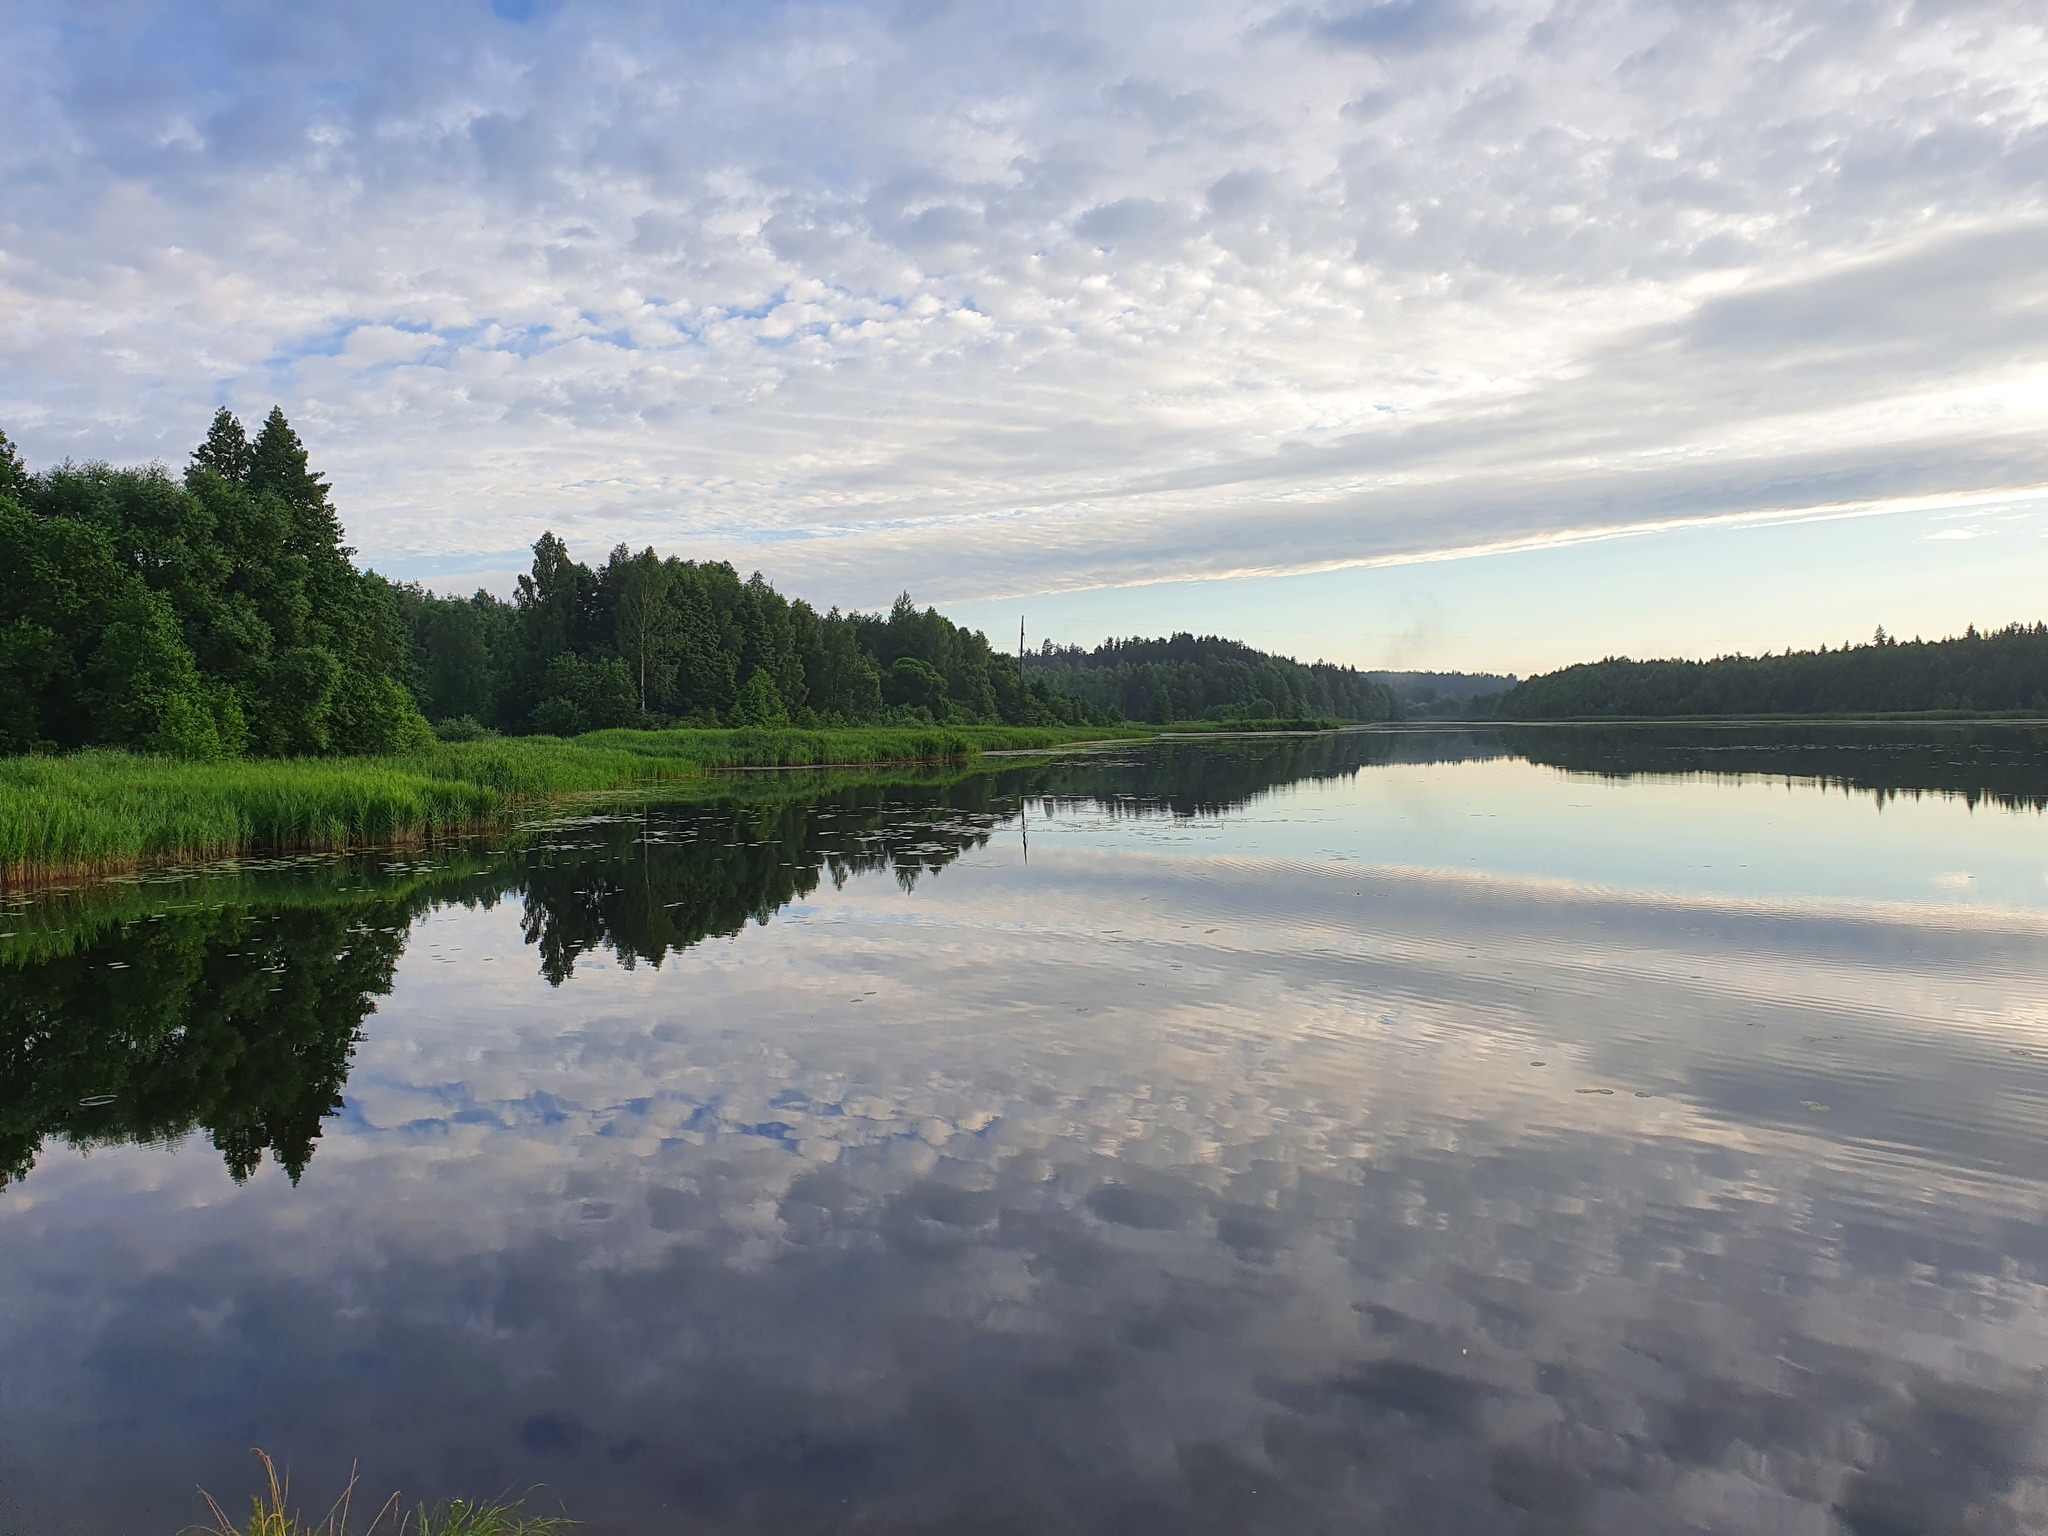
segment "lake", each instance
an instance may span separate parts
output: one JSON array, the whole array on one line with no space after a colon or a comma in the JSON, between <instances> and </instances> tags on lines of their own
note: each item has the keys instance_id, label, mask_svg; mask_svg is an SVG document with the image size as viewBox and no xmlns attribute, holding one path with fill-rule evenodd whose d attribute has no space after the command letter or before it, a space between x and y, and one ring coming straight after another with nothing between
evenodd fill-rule
<instances>
[{"instance_id":1,"label":"lake","mask_svg":"<svg viewBox=\"0 0 2048 1536\"><path fill-rule=\"evenodd\" d=\"M0 928L0 1532L167 1535L204 1517L201 1486L238 1510L267 1448L321 1511L357 1464L370 1500L525 1492L603 1532L2027 1532L2048 1525L2048 741L2041 728L1527 728L1175 743L894 780L745 775L705 801L560 818L482 842L349 858L258 860L12 899Z\"/></svg>"}]
</instances>

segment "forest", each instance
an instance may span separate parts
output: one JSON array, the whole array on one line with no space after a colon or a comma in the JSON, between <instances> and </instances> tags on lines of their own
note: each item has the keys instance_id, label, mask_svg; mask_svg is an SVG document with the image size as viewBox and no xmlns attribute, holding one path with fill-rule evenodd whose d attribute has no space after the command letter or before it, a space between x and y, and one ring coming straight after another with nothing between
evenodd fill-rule
<instances>
[{"instance_id":1,"label":"forest","mask_svg":"<svg viewBox=\"0 0 2048 1536\"><path fill-rule=\"evenodd\" d=\"M1503 719L1948 712L2048 712L2048 625L2017 625L1981 634L1973 627L1960 637L1902 642L1879 629L1870 643L1757 657L1729 656L1707 661L1606 659L1528 678L1503 696L1496 710Z\"/></svg>"},{"instance_id":2,"label":"forest","mask_svg":"<svg viewBox=\"0 0 2048 1536\"><path fill-rule=\"evenodd\" d=\"M1218 637L1178 633L1166 639L1110 640L1092 650L1046 644L1026 656L1026 675L1098 710L1133 720L1162 724L1175 721L1324 718L1364 723L1399 718L1402 709L1392 690L1355 669L1321 662L1306 664Z\"/></svg>"},{"instance_id":3,"label":"forest","mask_svg":"<svg viewBox=\"0 0 2048 1536\"><path fill-rule=\"evenodd\" d=\"M254 437L224 408L182 472L69 463L31 474L4 433L0 444L0 754L115 747L201 759L394 753L493 733L566 735L620 726L1081 725L1103 722L1101 710L1024 677L1016 659L903 595L886 615L822 613L725 564L684 561L620 547L596 570L573 559L559 538L543 535L510 603L488 595L449 599L357 569L325 483L281 410L273 409Z\"/></svg>"}]
</instances>

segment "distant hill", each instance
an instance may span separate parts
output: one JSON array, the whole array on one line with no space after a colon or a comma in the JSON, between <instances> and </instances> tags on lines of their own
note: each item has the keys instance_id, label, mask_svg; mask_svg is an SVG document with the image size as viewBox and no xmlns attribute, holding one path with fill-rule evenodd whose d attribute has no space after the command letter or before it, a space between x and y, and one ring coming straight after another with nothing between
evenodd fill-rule
<instances>
[{"instance_id":1,"label":"distant hill","mask_svg":"<svg viewBox=\"0 0 2048 1536\"><path fill-rule=\"evenodd\" d=\"M1392 690L1356 669L1322 662L1306 664L1218 637L1181 633L1162 639L1110 640L1092 650L1046 644L1024 658L1027 675L1058 693L1130 719L1163 724L1171 721L1322 717L1367 723L1398 717L1401 708Z\"/></svg>"},{"instance_id":2,"label":"distant hill","mask_svg":"<svg viewBox=\"0 0 2048 1536\"><path fill-rule=\"evenodd\" d=\"M2048 625L2015 626L1936 641L1899 642L1879 631L1873 643L1759 657L1729 656L1707 661L1606 659L1532 677L1514 687L1498 704L1498 716L1510 719L1777 714L2048 711Z\"/></svg>"}]
</instances>

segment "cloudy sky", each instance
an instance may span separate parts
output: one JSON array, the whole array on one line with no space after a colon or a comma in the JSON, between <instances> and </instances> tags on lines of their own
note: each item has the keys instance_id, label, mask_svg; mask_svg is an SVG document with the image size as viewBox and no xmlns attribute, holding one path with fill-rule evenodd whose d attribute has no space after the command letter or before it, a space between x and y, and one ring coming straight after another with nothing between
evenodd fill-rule
<instances>
[{"instance_id":1,"label":"cloudy sky","mask_svg":"<svg viewBox=\"0 0 2048 1536\"><path fill-rule=\"evenodd\" d=\"M1534 667L1610 651L1702 653L2048 617L2048 34L2028 4L1579 0L710 4L281 5L0 0L0 422L37 465L70 456L181 462L217 403L257 416L280 401L331 478L352 540L377 568L451 589L505 586L544 527L593 557L620 539L752 568L820 604L879 605L903 587L1001 635L1025 612L1036 640L1191 626L1363 664Z\"/></svg>"}]
</instances>

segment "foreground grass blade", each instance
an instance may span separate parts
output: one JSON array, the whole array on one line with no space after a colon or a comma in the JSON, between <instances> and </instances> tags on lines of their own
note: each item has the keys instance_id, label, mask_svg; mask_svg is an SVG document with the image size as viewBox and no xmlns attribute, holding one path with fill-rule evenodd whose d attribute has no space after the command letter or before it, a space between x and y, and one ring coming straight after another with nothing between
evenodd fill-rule
<instances>
[{"instance_id":1,"label":"foreground grass blade","mask_svg":"<svg viewBox=\"0 0 2048 1536\"><path fill-rule=\"evenodd\" d=\"M400 1514L399 1496L393 1493L358 1536L370 1536L389 1520L395 1536L566 1536L574 1523L564 1518L525 1514L523 1500L472 1501L456 1499L433 1506L420 1505L410 1514ZM338 1499L317 1523L308 1523L292 1505L288 1475L281 1475L272 1457L257 1449L267 1488L252 1499L249 1517L238 1524L208 1492L200 1492L213 1518L212 1525L194 1528L186 1536L350 1536L349 1519L358 1480L354 1470Z\"/></svg>"}]
</instances>

